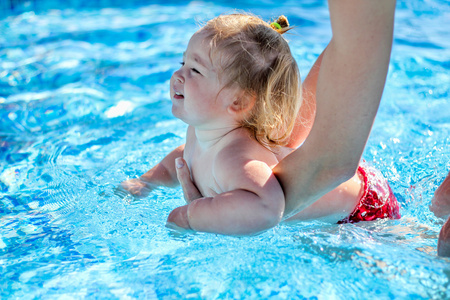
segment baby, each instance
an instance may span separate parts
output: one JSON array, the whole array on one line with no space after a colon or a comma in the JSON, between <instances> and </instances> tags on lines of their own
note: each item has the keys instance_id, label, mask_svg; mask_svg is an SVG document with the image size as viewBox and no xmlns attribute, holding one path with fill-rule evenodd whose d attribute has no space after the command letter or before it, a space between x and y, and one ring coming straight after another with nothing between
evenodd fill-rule
<instances>
[{"instance_id":1,"label":"baby","mask_svg":"<svg viewBox=\"0 0 450 300\"><path fill-rule=\"evenodd\" d=\"M195 197L185 196L189 204L178 208L169 214L168 222L187 229L233 235L245 235L258 233L276 225L282 220L285 206L284 192L271 169L304 140L309 120L302 120L304 114L299 112L302 97L299 70L288 45L282 34L290 29L287 19L283 16L270 24L254 16L242 14L221 15L210 21L193 35L183 56L182 66L171 78L172 111L175 116L188 124L186 144L175 149L153 168L138 179L129 180L122 183L122 188L137 196L145 196L154 188L162 185L171 187L187 180L177 178L177 168L190 171L189 179L195 187ZM398 204L384 178L378 178L375 171L361 167L355 176L304 210L290 218L290 221L325 218L333 221L352 222L388 217L399 218ZM305 81L305 103L315 103L315 87L318 71L311 73ZM316 65L316 70L320 69L320 57ZM311 120L315 114L309 114Z\"/></svg>"},{"instance_id":2,"label":"baby","mask_svg":"<svg viewBox=\"0 0 450 300\"><path fill-rule=\"evenodd\" d=\"M294 124L300 104L300 78L298 68L287 43L280 34L289 29L287 21L284 17L271 25L254 16L238 14L216 17L193 35L183 56L182 66L171 78L171 98L173 102L172 111L175 116L188 124L186 144L177 148L160 163L138 179L121 183L123 187L133 194L142 196L158 185L173 186L178 183L174 161L176 157L183 157L192 174L192 179L203 196L171 214L179 226L196 230L225 234L242 235L259 232L277 225L281 220L284 209L284 194L272 170L279 160L289 153L290 149L279 146L287 143Z\"/></svg>"}]
</instances>

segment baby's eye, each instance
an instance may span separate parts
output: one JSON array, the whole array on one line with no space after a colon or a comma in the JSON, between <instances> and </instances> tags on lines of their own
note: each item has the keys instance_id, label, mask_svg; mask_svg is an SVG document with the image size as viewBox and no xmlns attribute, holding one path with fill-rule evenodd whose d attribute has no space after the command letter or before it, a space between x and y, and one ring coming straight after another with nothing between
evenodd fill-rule
<instances>
[{"instance_id":1,"label":"baby's eye","mask_svg":"<svg viewBox=\"0 0 450 300\"><path fill-rule=\"evenodd\" d=\"M190 68L191 72L192 70L193 72L201 75L201 74L198 70L194 68ZM185 62L180 62L181 66L184 66L185 64Z\"/></svg>"}]
</instances>

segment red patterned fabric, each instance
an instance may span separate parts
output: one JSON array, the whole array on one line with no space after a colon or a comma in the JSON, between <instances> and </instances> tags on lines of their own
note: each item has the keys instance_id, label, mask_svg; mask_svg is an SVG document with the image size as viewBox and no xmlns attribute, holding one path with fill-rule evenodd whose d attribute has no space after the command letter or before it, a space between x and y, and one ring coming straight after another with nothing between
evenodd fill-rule
<instances>
[{"instance_id":1,"label":"red patterned fabric","mask_svg":"<svg viewBox=\"0 0 450 300\"><path fill-rule=\"evenodd\" d=\"M360 166L358 170L364 178L364 193L359 203L355 209L350 215L350 216L338 222L338 224L347 223L354 223L362 221L370 221L387 218L392 219L400 219L399 205L396 198L391 189L387 181L380 172L373 168Z\"/></svg>"}]
</instances>

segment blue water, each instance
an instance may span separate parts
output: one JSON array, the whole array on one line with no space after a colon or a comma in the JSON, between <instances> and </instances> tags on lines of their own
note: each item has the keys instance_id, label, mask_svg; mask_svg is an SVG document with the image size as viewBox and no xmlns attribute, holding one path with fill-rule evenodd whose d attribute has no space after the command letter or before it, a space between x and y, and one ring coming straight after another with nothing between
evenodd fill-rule
<instances>
[{"instance_id":1,"label":"blue water","mask_svg":"<svg viewBox=\"0 0 450 300\"><path fill-rule=\"evenodd\" d=\"M402 219L339 225L311 221L295 226L280 225L256 237L236 238L206 234L180 235L164 226L171 209L184 203L180 189L159 189L143 200L119 199L112 191L123 180L141 175L184 140L186 125L172 117L168 88L170 75L177 68L188 41L200 22L236 8L252 12L268 20L284 13L297 28L288 38L304 77L330 38L326 1L302 1L301 9L292 1L279 1L275 6L268 1L240 2L164 1L158 2L132 1L125 5L117 1L70 1L64 6L43 0L0 13L0 299L72 299L89 298L112 299L223 299L449 299L450 260L436 256L437 235L442 224L428 209L434 191L450 169L450 33L450 2L446 0L398 0L393 52L385 91L377 118L363 158L377 167L388 177L401 203Z\"/></svg>"}]
</instances>

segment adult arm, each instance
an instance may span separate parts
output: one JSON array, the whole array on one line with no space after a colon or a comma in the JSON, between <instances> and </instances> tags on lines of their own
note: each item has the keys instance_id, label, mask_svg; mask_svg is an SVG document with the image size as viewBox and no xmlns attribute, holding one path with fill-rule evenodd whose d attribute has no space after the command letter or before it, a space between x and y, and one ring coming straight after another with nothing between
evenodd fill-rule
<instances>
[{"instance_id":1,"label":"adult arm","mask_svg":"<svg viewBox=\"0 0 450 300\"><path fill-rule=\"evenodd\" d=\"M333 36L322 59L316 90L317 110L314 125L304 145L286 157L273 169L282 186L286 197L285 218L297 213L343 182L351 178L355 173L369 135L382 95L388 68L392 43L395 4L395 0L329 0L330 16Z\"/></svg>"},{"instance_id":2,"label":"adult arm","mask_svg":"<svg viewBox=\"0 0 450 300\"><path fill-rule=\"evenodd\" d=\"M302 84L302 103L298 114L296 119L296 123L294 128L290 136L289 143L285 146L292 148L296 148L302 144L305 140L310 132L314 121L316 110L316 91L318 76L322 59L326 49L322 53L317 59Z\"/></svg>"}]
</instances>

